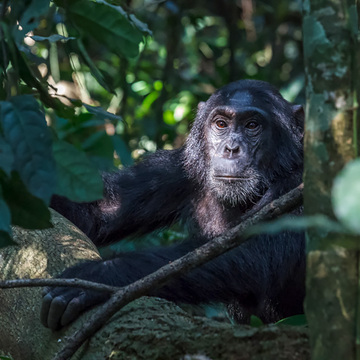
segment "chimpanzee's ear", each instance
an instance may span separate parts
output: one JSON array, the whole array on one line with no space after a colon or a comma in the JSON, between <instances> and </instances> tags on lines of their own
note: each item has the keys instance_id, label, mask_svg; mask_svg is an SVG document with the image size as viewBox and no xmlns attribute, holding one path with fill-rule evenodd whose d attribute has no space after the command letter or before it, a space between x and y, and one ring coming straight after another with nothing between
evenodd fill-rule
<instances>
[{"instance_id":1,"label":"chimpanzee's ear","mask_svg":"<svg viewBox=\"0 0 360 360\"><path fill-rule=\"evenodd\" d=\"M201 101L200 101L197 106L197 110L200 111L203 107L205 104L205 102Z\"/></svg>"},{"instance_id":2,"label":"chimpanzee's ear","mask_svg":"<svg viewBox=\"0 0 360 360\"><path fill-rule=\"evenodd\" d=\"M293 105L292 108L296 125L300 130L302 134L304 131L304 127L305 115L304 110L302 105Z\"/></svg>"}]
</instances>

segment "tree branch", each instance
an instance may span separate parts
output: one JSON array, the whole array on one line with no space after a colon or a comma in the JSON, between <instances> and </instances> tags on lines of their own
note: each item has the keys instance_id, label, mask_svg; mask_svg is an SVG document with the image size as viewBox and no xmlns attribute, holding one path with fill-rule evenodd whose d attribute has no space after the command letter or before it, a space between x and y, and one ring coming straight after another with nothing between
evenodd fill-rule
<instances>
[{"instance_id":1,"label":"tree branch","mask_svg":"<svg viewBox=\"0 0 360 360\"><path fill-rule=\"evenodd\" d=\"M12 288L27 287L40 287L44 286L69 287L83 288L93 290L106 292L113 293L117 292L120 288L90 281L79 279L64 279L48 278L43 279L20 279L8 280L0 281L0 289Z\"/></svg>"},{"instance_id":2,"label":"tree branch","mask_svg":"<svg viewBox=\"0 0 360 360\"><path fill-rule=\"evenodd\" d=\"M92 316L73 336L69 337L69 342L55 356L52 360L65 360L70 358L84 342L94 334L119 310L127 304L137 298L147 294L151 290L158 288L174 277L184 273L211 260L220 255L238 246L248 239L241 237L247 228L261 221L272 219L278 216L291 211L299 207L302 203L303 183L296 188L265 206L261 209L253 216L247 219L224 234L208 242L200 247L180 258L168 264L151 274L131 284L120 289L112 295L110 299L100 307Z\"/></svg>"}]
</instances>

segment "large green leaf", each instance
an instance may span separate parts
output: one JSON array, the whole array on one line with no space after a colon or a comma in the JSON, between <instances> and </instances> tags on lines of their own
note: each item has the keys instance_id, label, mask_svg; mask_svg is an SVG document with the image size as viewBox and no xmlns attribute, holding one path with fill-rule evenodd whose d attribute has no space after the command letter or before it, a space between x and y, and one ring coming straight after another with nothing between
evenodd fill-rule
<instances>
[{"instance_id":1,"label":"large green leaf","mask_svg":"<svg viewBox=\"0 0 360 360\"><path fill-rule=\"evenodd\" d=\"M103 186L100 174L97 169L93 166L84 153L78 150L74 146L62 141L57 141L52 145L57 167L57 184L56 193L78 202L87 202L96 200L102 198L103 194Z\"/></svg>"},{"instance_id":2,"label":"large green leaf","mask_svg":"<svg viewBox=\"0 0 360 360\"><path fill-rule=\"evenodd\" d=\"M105 130L101 131L98 131L89 136L82 144L82 149L92 156L97 156L110 159L113 161L113 155L114 149L111 138L106 132Z\"/></svg>"},{"instance_id":3,"label":"large green leaf","mask_svg":"<svg viewBox=\"0 0 360 360\"><path fill-rule=\"evenodd\" d=\"M44 229L52 226L50 219L50 211L43 201L29 193L29 192L20 178L18 173L14 172L13 171L11 179L2 179L3 195L4 199L7 203L10 209L11 214L12 224L20 226L29 229Z\"/></svg>"},{"instance_id":4,"label":"large green leaf","mask_svg":"<svg viewBox=\"0 0 360 360\"><path fill-rule=\"evenodd\" d=\"M20 175L22 180L32 194L41 199L48 205L51 196L55 187L55 166L52 155L51 138L51 134L47 126L44 115L35 99L29 95L15 96L9 101L0 102L0 118L6 142L10 145L15 156L14 163L14 168Z\"/></svg>"},{"instance_id":5,"label":"large green leaf","mask_svg":"<svg viewBox=\"0 0 360 360\"><path fill-rule=\"evenodd\" d=\"M334 212L339 220L349 229L353 232L360 234L360 159L356 159L345 166L345 167L338 175L335 179L332 191L332 199Z\"/></svg>"},{"instance_id":6,"label":"large green leaf","mask_svg":"<svg viewBox=\"0 0 360 360\"><path fill-rule=\"evenodd\" d=\"M75 2L66 2L62 0L57 0L56 4L63 6L66 10L68 17L72 20L74 25L85 35L90 35L102 44L106 46L115 53L129 58L137 56L139 52L139 45L143 39L142 31L145 31L145 28L139 29L138 24L133 21L120 6L114 6L109 4L104 1L99 1L95 2L87 0L79 0Z\"/></svg>"}]
</instances>

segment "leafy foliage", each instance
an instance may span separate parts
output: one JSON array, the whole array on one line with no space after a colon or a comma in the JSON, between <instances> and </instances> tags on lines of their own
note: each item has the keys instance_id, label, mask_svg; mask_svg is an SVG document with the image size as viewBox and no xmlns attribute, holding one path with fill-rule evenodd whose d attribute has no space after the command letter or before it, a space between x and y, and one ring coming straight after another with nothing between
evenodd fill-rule
<instances>
[{"instance_id":1,"label":"leafy foliage","mask_svg":"<svg viewBox=\"0 0 360 360\"><path fill-rule=\"evenodd\" d=\"M98 153L94 150L99 143L106 147L112 163L114 148L112 139L105 130L106 123L112 124L122 121L120 117L96 107L91 107L81 101L70 99L66 96L60 101L49 92L52 87L59 96L59 89L52 85L49 90L50 80L41 74L41 67L47 56L43 54L30 51L34 41L43 42L47 40L50 51L56 42L79 41L84 37L101 41L108 51L130 57L138 55L139 45L143 40L143 34L149 32L146 26L128 14L118 6L114 6L103 1L96 2L81 0L72 2L56 1L56 5L47 0L32 0L28 1L14 1L10 4L6 1L2 3L0 32L1 46L0 60L1 80L4 85L0 95L0 247L10 244L11 224L17 225L30 229L41 229L51 226L50 213L47 207L53 194L66 196L75 201L93 201L102 197L102 181L94 162ZM34 35L35 30L46 18L60 13L63 18L61 23L64 29L68 26L77 36L65 36L61 34ZM91 69L98 75L99 71L94 65ZM75 146L61 140L68 138ZM79 141L76 135L84 130ZM87 137L87 142L83 141L82 135ZM102 127L103 131L99 132L97 127ZM104 151L100 150L100 155L104 155ZM58 69L53 72L55 77Z\"/></svg>"}]
</instances>

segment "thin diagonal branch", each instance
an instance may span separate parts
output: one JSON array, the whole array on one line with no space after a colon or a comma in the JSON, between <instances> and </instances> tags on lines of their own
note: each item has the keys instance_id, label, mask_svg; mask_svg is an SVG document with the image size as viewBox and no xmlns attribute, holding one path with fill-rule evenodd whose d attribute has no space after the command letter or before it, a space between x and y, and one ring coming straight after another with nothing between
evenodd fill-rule
<instances>
[{"instance_id":1,"label":"thin diagonal branch","mask_svg":"<svg viewBox=\"0 0 360 360\"><path fill-rule=\"evenodd\" d=\"M40 287L45 286L68 287L84 288L86 289L99 291L111 293L114 293L120 289L120 288L90 281L79 279L64 279L48 278L43 279L17 279L0 281L0 289L14 288L23 287Z\"/></svg>"}]
</instances>

